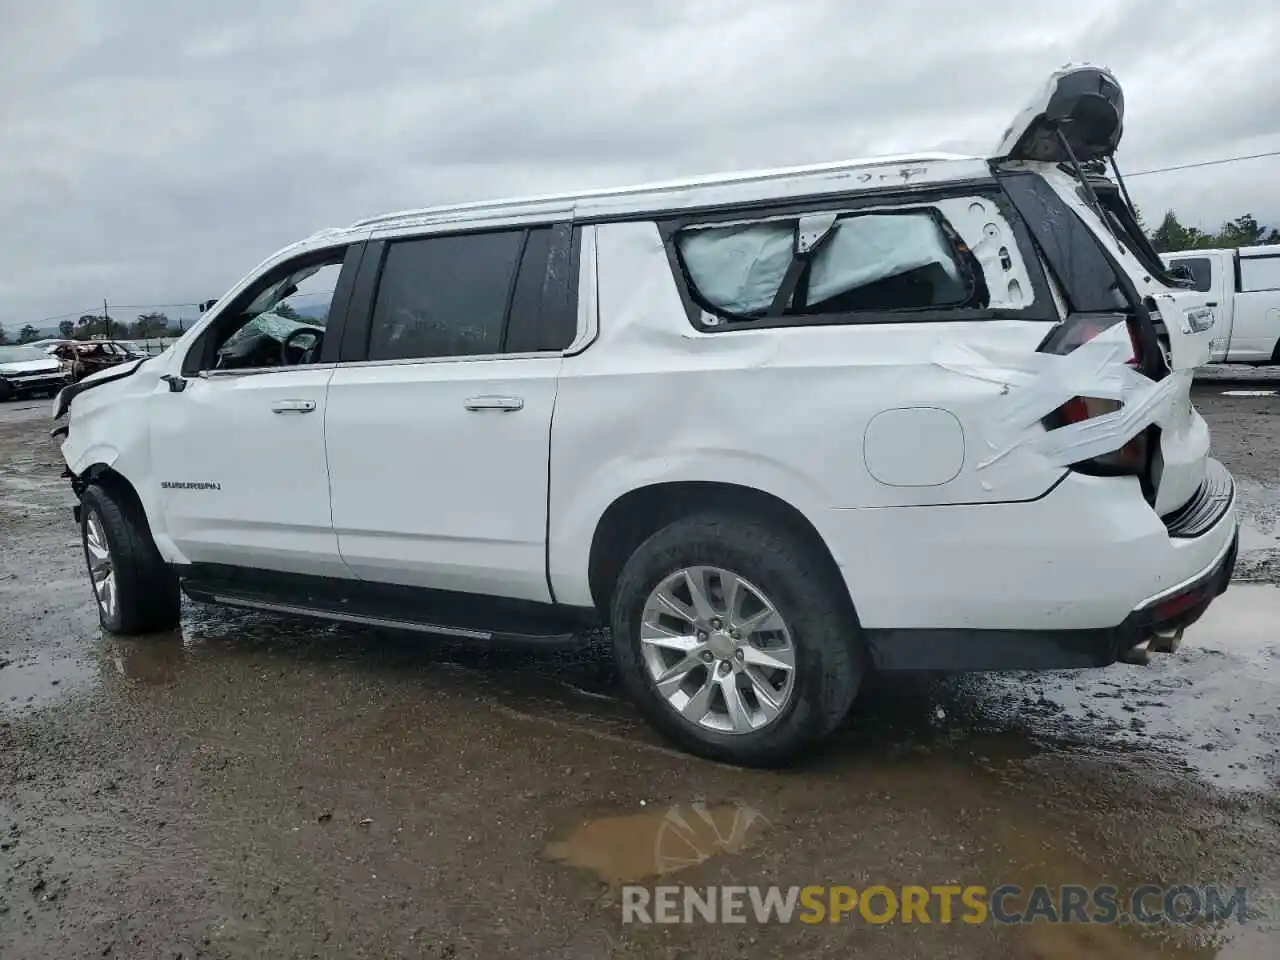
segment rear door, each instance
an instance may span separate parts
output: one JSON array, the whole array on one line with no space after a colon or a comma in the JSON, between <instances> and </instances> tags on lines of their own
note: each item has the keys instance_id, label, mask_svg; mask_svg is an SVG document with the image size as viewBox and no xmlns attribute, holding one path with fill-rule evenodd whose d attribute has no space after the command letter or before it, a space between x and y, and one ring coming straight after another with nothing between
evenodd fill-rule
<instances>
[{"instance_id":1,"label":"rear door","mask_svg":"<svg viewBox=\"0 0 1280 960\"><path fill-rule=\"evenodd\" d=\"M531 228L520 226L467 234L375 237L363 264L342 361L329 384L326 429L333 522L342 558L357 577L376 582L547 601L546 542L550 429L563 350L573 338L576 325L570 298L571 226L565 223Z\"/></svg>"}]
</instances>

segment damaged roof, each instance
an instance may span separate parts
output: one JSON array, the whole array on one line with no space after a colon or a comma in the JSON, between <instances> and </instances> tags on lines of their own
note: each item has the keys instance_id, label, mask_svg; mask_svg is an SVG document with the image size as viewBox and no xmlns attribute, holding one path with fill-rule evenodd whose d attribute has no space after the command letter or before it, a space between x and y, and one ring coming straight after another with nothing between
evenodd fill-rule
<instances>
[{"instance_id":1,"label":"damaged roof","mask_svg":"<svg viewBox=\"0 0 1280 960\"><path fill-rule=\"evenodd\" d=\"M986 159L950 153L919 153L773 169L722 173L678 180L573 193L479 201L390 213L357 221L349 227L323 230L309 239L345 238L355 235L456 223L491 222L496 223L625 217L660 211L736 204L778 198L928 184L990 177L990 170Z\"/></svg>"}]
</instances>

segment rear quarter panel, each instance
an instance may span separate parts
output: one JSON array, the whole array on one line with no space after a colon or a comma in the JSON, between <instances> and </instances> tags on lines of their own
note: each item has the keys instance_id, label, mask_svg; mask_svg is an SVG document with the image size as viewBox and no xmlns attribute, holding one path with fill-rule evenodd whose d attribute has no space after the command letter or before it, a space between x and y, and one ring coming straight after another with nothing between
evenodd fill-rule
<instances>
[{"instance_id":1,"label":"rear quarter panel","mask_svg":"<svg viewBox=\"0 0 1280 960\"><path fill-rule=\"evenodd\" d=\"M590 350L565 358L552 430L549 559L553 589L562 602L590 604L586 561L597 522L611 503L632 489L668 481L707 481L743 485L775 495L801 511L816 527L852 581L861 565L875 564L886 548L875 522L876 536L859 539L858 514L924 505L1009 502L1040 497L1064 472L1022 446L1002 454L990 435L992 420L1008 390L997 369L976 377L943 364L971 347L1014 354L1032 352L1050 328L1044 321L991 321L833 326L701 334L689 323L658 228L650 222L596 227L599 337ZM916 423L942 425L949 414L956 425L950 436L906 429ZM889 429L867 432L873 418L889 411ZM868 468L869 441L879 462L878 479ZM839 537L827 514L840 508Z\"/></svg>"}]
</instances>

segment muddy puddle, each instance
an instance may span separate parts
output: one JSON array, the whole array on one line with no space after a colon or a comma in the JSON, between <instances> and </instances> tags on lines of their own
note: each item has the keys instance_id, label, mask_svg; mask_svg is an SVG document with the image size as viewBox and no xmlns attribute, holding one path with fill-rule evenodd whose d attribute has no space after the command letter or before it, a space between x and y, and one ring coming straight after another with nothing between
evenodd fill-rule
<instances>
[{"instance_id":1,"label":"muddy puddle","mask_svg":"<svg viewBox=\"0 0 1280 960\"><path fill-rule=\"evenodd\" d=\"M43 649L36 652L21 654L0 654L0 714L40 708L84 689L91 684L97 674L97 666L93 659L76 652L54 649Z\"/></svg>"},{"instance_id":2,"label":"muddy puddle","mask_svg":"<svg viewBox=\"0 0 1280 960\"><path fill-rule=\"evenodd\" d=\"M623 813L604 814L564 830L546 846L543 856L558 867L593 877L609 889L599 902L611 907L636 896L637 885L656 897L659 889L692 892L706 905L708 892L729 886L779 891L818 887L867 891L876 886L878 912L900 929L900 895L883 893L914 886L982 887L984 901L997 886L1011 889L1000 902L1005 913L1027 910L1038 887L1056 904L1064 886L1091 890L1112 886L1119 919L1105 922L1040 922L996 927L996 955L1039 958L1134 960L1159 957L1274 960L1280 932L1234 917L1226 923L1139 923L1130 912L1138 889L1157 880L1159 868L1125 857L1087 822L1070 820L1053 802L1028 803L1025 796L1001 791L997 776L976 776L953 764L932 764L921 758L877 771L846 769L844 778L828 771L797 774L780 786L750 775L743 786L751 802L656 804ZM805 921L804 911L758 916L747 906L745 922L764 932L773 924L791 929L790 939L833 937L830 917ZM961 922L946 921L937 896L924 909L941 941L964 954L967 933ZM685 922L694 942L710 928L696 924L691 911ZM1258 913L1260 889L1251 890L1253 913ZM1156 911L1168 902L1162 892L1155 894ZM1053 905L1043 917L1063 917ZM1149 908L1152 894L1137 902Z\"/></svg>"},{"instance_id":3,"label":"muddy puddle","mask_svg":"<svg viewBox=\"0 0 1280 960\"><path fill-rule=\"evenodd\" d=\"M991 722L1086 749L1111 751L1118 762L1181 770L1217 787L1252 791L1274 789L1280 782L1280 629L1280 587L1236 583L1212 605L1203 618L1186 632L1181 648L1175 654L1154 656L1147 666L1118 664L1104 670L1025 675L1000 674L958 679L952 688L960 694L967 710Z\"/></svg>"},{"instance_id":4,"label":"muddy puddle","mask_svg":"<svg viewBox=\"0 0 1280 960\"><path fill-rule=\"evenodd\" d=\"M692 804L652 808L625 815L603 816L576 827L565 837L548 844L545 853L553 861L591 871L610 884L634 883L674 874L702 864L717 856L737 854L766 831L769 822L759 811L747 806Z\"/></svg>"}]
</instances>

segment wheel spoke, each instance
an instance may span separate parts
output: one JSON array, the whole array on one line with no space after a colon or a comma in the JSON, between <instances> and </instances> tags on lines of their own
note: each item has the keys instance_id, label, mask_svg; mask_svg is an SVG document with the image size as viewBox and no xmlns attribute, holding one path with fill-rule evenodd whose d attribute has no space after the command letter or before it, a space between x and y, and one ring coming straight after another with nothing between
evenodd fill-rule
<instances>
[{"instance_id":1,"label":"wheel spoke","mask_svg":"<svg viewBox=\"0 0 1280 960\"><path fill-rule=\"evenodd\" d=\"M716 685L709 671L702 687L689 699L681 709L681 713L692 722L699 723L705 718L710 710L710 703Z\"/></svg>"},{"instance_id":2,"label":"wheel spoke","mask_svg":"<svg viewBox=\"0 0 1280 960\"><path fill-rule=\"evenodd\" d=\"M88 537L87 542L87 548L93 560L97 562L102 562L107 560L109 555L105 548L91 532Z\"/></svg>"},{"instance_id":3,"label":"wheel spoke","mask_svg":"<svg viewBox=\"0 0 1280 960\"><path fill-rule=\"evenodd\" d=\"M747 645L742 648L745 663L752 666L791 672L794 668L794 650L790 647L783 647L762 649Z\"/></svg>"},{"instance_id":4,"label":"wheel spoke","mask_svg":"<svg viewBox=\"0 0 1280 960\"><path fill-rule=\"evenodd\" d=\"M110 616L114 614L116 603L115 577L113 572L109 572L103 582L102 597L102 602L105 612Z\"/></svg>"},{"instance_id":5,"label":"wheel spoke","mask_svg":"<svg viewBox=\"0 0 1280 960\"><path fill-rule=\"evenodd\" d=\"M708 598L706 590L706 568L684 569L684 579L692 600L693 607L698 619L704 622L709 621L717 615Z\"/></svg>"},{"instance_id":6,"label":"wheel spoke","mask_svg":"<svg viewBox=\"0 0 1280 960\"><path fill-rule=\"evenodd\" d=\"M750 682L761 710L766 718L766 722L775 718L780 711L782 704L779 697L778 691L753 668L748 668L745 672Z\"/></svg>"},{"instance_id":7,"label":"wheel spoke","mask_svg":"<svg viewBox=\"0 0 1280 960\"><path fill-rule=\"evenodd\" d=\"M669 700L682 686L692 671L699 667L704 666L703 661L695 654L691 654L670 667L655 679L659 692Z\"/></svg>"},{"instance_id":8,"label":"wheel spoke","mask_svg":"<svg viewBox=\"0 0 1280 960\"><path fill-rule=\"evenodd\" d=\"M737 626L744 636L763 631L784 631L786 627L782 619L771 605L766 605L764 609L742 620Z\"/></svg>"},{"instance_id":9,"label":"wheel spoke","mask_svg":"<svg viewBox=\"0 0 1280 960\"><path fill-rule=\"evenodd\" d=\"M723 571L720 576L720 580L725 610L724 621L732 627L736 619L739 596L740 579L736 575Z\"/></svg>"},{"instance_id":10,"label":"wheel spoke","mask_svg":"<svg viewBox=\"0 0 1280 960\"><path fill-rule=\"evenodd\" d=\"M675 617L682 619L692 625L696 623L698 616L695 611L672 594L669 585L664 585L655 594L653 599Z\"/></svg>"},{"instance_id":11,"label":"wheel spoke","mask_svg":"<svg viewBox=\"0 0 1280 960\"><path fill-rule=\"evenodd\" d=\"M641 642L646 645L679 651L686 653L701 647L702 643L695 635L677 633L657 623L646 621L641 626Z\"/></svg>"},{"instance_id":12,"label":"wheel spoke","mask_svg":"<svg viewBox=\"0 0 1280 960\"><path fill-rule=\"evenodd\" d=\"M719 684L726 707L729 721L734 732L739 733L749 732L752 728L750 716L745 702L742 697L741 691L737 684L737 674L732 672L720 678Z\"/></svg>"}]
</instances>

